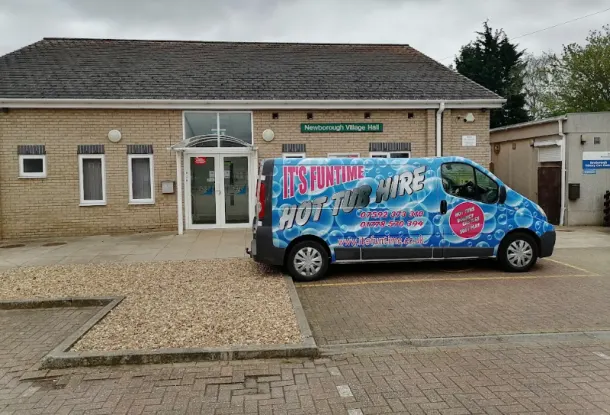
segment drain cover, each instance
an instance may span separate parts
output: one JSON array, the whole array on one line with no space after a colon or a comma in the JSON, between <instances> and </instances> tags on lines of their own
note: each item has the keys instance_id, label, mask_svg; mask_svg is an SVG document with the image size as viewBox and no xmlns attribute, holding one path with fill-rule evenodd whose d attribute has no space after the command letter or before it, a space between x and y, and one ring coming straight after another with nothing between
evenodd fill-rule
<instances>
[{"instance_id":1,"label":"drain cover","mask_svg":"<svg viewBox=\"0 0 610 415\"><path fill-rule=\"evenodd\" d=\"M67 243L65 242L49 242L42 245L43 246L48 247L64 245Z\"/></svg>"}]
</instances>

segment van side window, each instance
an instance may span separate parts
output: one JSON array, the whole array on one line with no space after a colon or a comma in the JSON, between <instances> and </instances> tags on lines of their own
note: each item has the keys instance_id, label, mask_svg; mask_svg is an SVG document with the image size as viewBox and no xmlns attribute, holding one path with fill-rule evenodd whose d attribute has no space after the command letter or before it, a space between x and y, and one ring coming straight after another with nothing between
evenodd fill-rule
<instances>
[{"instance_id":1,"label":"van side window","mask_svg":"<svg viewBox=\"0 0 610 415\"><path fill-rule=\"evenodd\" d=\"M486 175L468 164L460 163L444 163L441 168L442 181L445 192L454 196L490 204L498 202L499 188L496 182Z\"/></svg>"},{"instance_id":2,"label":"van side window","mask_svg":"<svg viewBox=\"0 0 610 415\"><path fill-rule=\"evenodd\" d=\"M495 181L485 174L475 169L475 175L476 183L479 194L479 200L485 203L492 204L498 202L499 192L499 186Z\"/></svg>"}]
</instances>

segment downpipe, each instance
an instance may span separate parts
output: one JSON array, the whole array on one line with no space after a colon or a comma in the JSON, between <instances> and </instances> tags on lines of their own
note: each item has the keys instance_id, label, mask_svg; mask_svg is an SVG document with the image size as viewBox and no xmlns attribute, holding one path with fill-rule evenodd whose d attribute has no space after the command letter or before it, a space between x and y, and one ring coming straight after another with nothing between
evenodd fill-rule
<instances>
[{"instance_id":1,"label":"downpipe","mask_svg":"<svg viewBox=\"0 0 610 415\"><path fill-rule=\"evenodd\" d=\"M436 156L441 158L442 154L442 117L445 110L445 102L441 102L437 111L436 120Z\"/></svg>"}]
</instances>

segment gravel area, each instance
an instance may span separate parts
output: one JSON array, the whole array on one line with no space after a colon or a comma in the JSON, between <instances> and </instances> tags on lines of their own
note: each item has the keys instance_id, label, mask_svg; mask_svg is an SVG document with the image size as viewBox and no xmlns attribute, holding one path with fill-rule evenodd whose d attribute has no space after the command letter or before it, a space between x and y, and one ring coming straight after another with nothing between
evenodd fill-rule
<instances>
[{"instance_id":1,"label":"gravel area","mask_svg":"<svg viewBox=\"0 0 610 415\"><path fill-rule=\"evenodd\" d=\"M294 344L302 341L284 278L276 272L247 259L225 259L124 264L113 263L17 268L0 274L0 299L19 299L85 296L124 295L126 299L74 346L74 350L94 350L101 351L133 349L179 348L257 344Z\"/></svg>"}]
</instances>

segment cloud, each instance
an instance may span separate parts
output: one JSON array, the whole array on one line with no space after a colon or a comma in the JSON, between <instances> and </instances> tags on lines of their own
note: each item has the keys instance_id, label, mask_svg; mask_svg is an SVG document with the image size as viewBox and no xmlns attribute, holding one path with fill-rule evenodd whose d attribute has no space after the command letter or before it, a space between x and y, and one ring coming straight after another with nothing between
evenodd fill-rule
<instances>
[{"instance_id":1,"label":"cloud","mask_svg":"<svg viewBox=\"0 0 610 415\"><path fill-rule=\"evenodd\" d=\"M603 9L609 5L606 0L514 0L508 1L456 0L224 0L220 1L166 0L3 0L0 4L0 54L4 54L46 37L85 37L252 41L266 41L407 43L427 54L448 64L461 46L472 40L484 21L488 20L493 28L504 28L509 37L515 37L577 17ZM610 11L566 25L517 40L521 47L535 53L547 50L559 51L564 43L583 42L589 30L599 28L610 19Z\"/></svg>"}]
</instances>

